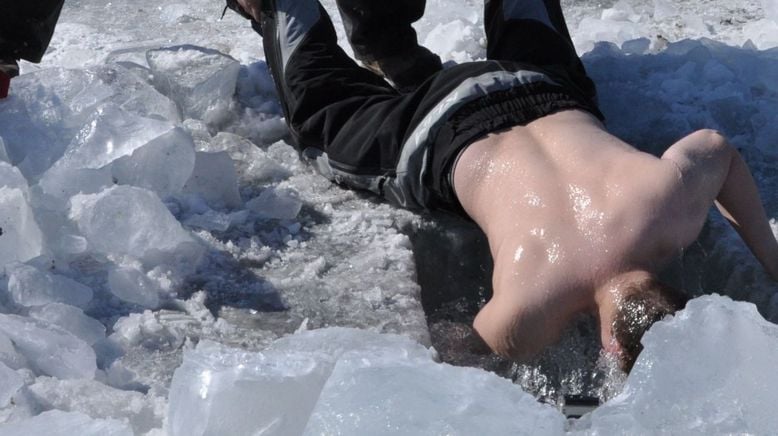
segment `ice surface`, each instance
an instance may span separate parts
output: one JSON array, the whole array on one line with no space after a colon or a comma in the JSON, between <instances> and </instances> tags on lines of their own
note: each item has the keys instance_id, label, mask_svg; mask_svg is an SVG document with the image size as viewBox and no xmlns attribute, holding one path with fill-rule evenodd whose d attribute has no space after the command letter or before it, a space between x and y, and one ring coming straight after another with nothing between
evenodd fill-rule
<instances>
[{"instance_id":1,"label":"ice surface","mask_svg":"<svg viewBox=\"0 0 778 436\"><path fill-rule=\"evenodd\" d=\"M68 277L44 271L30 265L16 263L7 265L5 271L8 276L8 291L14 302L19 305L24 307L45 305L49 303L66 303L81 307L86 306L91 300L93 296L92 289Z\"/></svg>"},{"instance_id":2,"label":"ice surface","mask_svg":"<svg viewBox=\"0 0 778 436\"><path fill-rule=\"evenodd\" d=\"M0 408L6 407L15 393L24 385L23 379L13 370L0 361Z\"/></svg>"},{"instance_id":3,"label":"ice surface","mask_svg":"<svg viewBox=\"0 0 778 436\"><path fill-rule=\"evenodd\" d=\"M29 312L29 316L36 319L56 325L68 331L88 344L91 345L100 340L105 338L106 329L102 323L84 314L82 310L76 307L70 305L58 303L52 303L32 308Z\"/></svg>"},{"instance_id":4,"label":"ice surface","mask_svg":"<svg viewBox=\"0 0 778 436\"><path fill-rule=\"evenodd\" d=\"M644 350L639 357L622 393L611 401L593 412L590 419L581 423L581 427L591 426L585 433L607 434L618 433L647 434L720 434L730 433L770 434L778 427L778 417L773 411L778 398L778 378L775 373L775 364L778 360L778 326L764 320L752 303L733 303L728 297L705 296L691 301L685 310L669 320L656 324L643 338Z\"/></svg>"},{"instance_id":5,"label":"ice surface","mask_svg":"<svg viewBox=\"0 0 778 436\"><path fill-rule=\"evenodd\" d=\"M311 410L331 368L331 364L308 354L292 352L276 353L250 353L242 350L230 349L215 343L201 342L196 350L185 352L184 362L176 371L172 381L169 399L168 430L171 436L190 436L224 434L236 435L263 434L294 435L301 434Z\"/></svg>"},{"instance_id":6,"label":"ice surface","mask_svg":"<svg viewBox=\"0 0 778 436\"><path fill-rule=\"evenodd\" d=\"M237 174L231 156L226 152L197 152L196 157L194 171L184 187L184 191L201 195L212 207L221 208L237 208L243 204L238 188Z\"/></svg>"},{"instance_id":7,"label":"ice surface","mask_svg":"<svg viewBox=\"0 0 778 436\"><path fill-rule=\"evenodd\" d=\"M0 331L13 341L17 351L25 357L33 369L40 374L53 376L64 379L83 378L94 378L96 369L96 357L94 352L88 344L68 332L50 324L40 321L15 315L8 315L0 314Z\"/></svg>"},{"instance_id":8,"label":"ice surface","mask_svg":"<svg viewBox=\"0 0 778 436\"><path fill-rule=\"evenodd\" d=\"M42 233L36 222L31 209L25 197L25 193L22 189L0 186L0 266L16 261L23 262L43 254L44 242Z\"/></svg>"},{"instance_id":9,"label":"ice surface","mask_svg":"<svg viewBox=\"0 0 778 436\"><path fill-rule=\"evenodd\" d=\"M166 257L172 255L195 264L202 253L202 249L175 219L161 201L153 192L140 188L125 186L115 186L97 194L77 195L72 198L69 218L75 222L94 250L106 254L127 255L147 262L166 263Z\"/></svg>"},{"instance_id":10,"label":"ice surface","mask_svg":"<svg viewBox=\"0 0 778 436\"><path fill-rule=\"evenodd\" d=\"M240 66L236 60L215 50L193 46L181 46L147 51L147 60L152 72L155 87L177 103L185 116L203 120L210 124L219 123L227 118L235 89Z\"/></svg>"},{"instance_id":11,"label":"ice surface","mask_svg":"<svg viewBox=\"0 0 778 436\"><path fill-rule=\"evenodd\" d=\"M0 433L4 436L28 436L35 435L58 436L133 436L132 431L128 425L116 420L93 419L83 413L75 412L65 412L57 410L50 410L25 421L0 424Z\"/></svg>"},{"instance_id":12,"label":"ice surface","mask_svg":"<svg viewBox=\"0 0 778 436\"><path fill-rule=\"evenodd\" d=\"M299 213L302 207L302 203L297 192L289 188L269 188L261 192L259 196L247 202L246 207L251 210L266 218L279 219L294 219Z\"/></svg>"}]
</instances>

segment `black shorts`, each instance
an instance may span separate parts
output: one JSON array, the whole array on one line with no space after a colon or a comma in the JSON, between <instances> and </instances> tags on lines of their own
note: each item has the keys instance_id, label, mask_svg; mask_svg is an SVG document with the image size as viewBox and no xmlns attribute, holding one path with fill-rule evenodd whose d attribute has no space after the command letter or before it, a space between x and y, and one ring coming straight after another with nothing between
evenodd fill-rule
<instances>
[{"instance_id":1,"label":"black shorts","mask_svg":"<svg viewBox=\"0 0 778 436\"><path fill-rule=\"evenodd\" d=\"M441 209L463 213L451 186L449 175L453 160L464 147L491 132L522 124L563 109L583 109L602 119L595 102L595 89L573 47L557 0L487 0L486 5L487 60L462 64L437 72L412 93L400 94L379 76L359 66L338 47L335 32L325 10L314 0L271 0L264 2L263 22L254 27L264 35L264 46L295 146L329 179L356 189L366 189L382 196L392 203L410 209Z\"/></svg>"}]
</instances>

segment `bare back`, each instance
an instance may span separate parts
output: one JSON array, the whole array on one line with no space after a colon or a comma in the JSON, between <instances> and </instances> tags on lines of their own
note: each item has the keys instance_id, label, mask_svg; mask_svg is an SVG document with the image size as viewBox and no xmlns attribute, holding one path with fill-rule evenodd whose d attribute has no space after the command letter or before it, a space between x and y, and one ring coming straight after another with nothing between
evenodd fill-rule
<instances>
[{"instance_id":1,"label":"bare back","mask_svg":"<svg viewBox=\"0 0 778 436\"><path fill-rule=\"evenodd\" d=\"M483 329L521 329L524 322L545 327L543 334L536 335L537 348L551 342L575 313L592 309L594 288L598 281L637 266L653 270L695 239L706 215L692 217L679 213L681 176L672 163L639 151L605 131L597 119L582 111L563 111L492 135L471 145L462 153L455 167L454 184L458 198L467 212L487 234L495 265L493 281L494 297L476 318L476 327L483 336ZM515 344L490 344L493 348L516 349ZM695 221L680 225L678 220ZM501 338L505 333L493 332Z\"/></svg>"}]
</instances>

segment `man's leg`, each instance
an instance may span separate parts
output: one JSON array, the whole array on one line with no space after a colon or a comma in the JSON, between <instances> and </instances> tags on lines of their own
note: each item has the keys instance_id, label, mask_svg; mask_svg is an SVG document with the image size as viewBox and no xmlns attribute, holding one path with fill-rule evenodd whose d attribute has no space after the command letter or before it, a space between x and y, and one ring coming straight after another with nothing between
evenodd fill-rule
<instances>
[{"instance_id":1,"label":"man's leg","mask_svg":"<svg viewBox=\"0 0 778 436\"><path fill-rule=\"evenodd\" d=\"M422 17L425 7L425 0L337 0L348 38L358 60L362 61L368 68L379 71L403 91L411 91L429 77L441 69L441 62L439 57L418 44L417 35L411 24Z\"/></svg>"},{"instance_id":2,"label":"man's leg","mask_svg":"<svg viewBox=\"0 0 778 436\"><path fill-rule=\"evenodd\" d=\"M565 71L577 88L592 101L596 100L596 90L576 52L566 24L559 0L486 0L484 17L487 39L487 58L497 60L510 60Z\"/></svg>"},{"instance_id":3,"label":"man's leg","mask_svg":"<svg viewBox=\"0 0 778 436\"><path fill-rule=\"evenodd\" d=\"M369 70L359 67L337 44L337 38L330 19L317 0L263 0L261 28L254 22L253 26L263 34L266 58L271 70L295 145L326 177L354 188L369 190L384 196L384 183L394 175L402 143L413 120L415 104L414 95L401 95L383 79Z\"/></svg>"}]
</instances>

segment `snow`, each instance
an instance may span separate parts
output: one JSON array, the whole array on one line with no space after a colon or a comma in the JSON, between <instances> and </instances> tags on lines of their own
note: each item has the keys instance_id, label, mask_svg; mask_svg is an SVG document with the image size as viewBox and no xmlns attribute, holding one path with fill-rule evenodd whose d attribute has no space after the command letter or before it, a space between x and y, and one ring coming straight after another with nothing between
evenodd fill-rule
<instances>
[{"instance_id":1,"label":"snow","mask_svg":"<svg viewBox=\"0 0 778 436\"><path fill-rule=\"evenodd\" d=\"M47 55L39 66L23 62L8 99L0 101L0 374L0 434L340 434L453 434L770 433L778 424L772 411L778 385L770 364L776 361L778 308L775 287L721 218L713 215L700 238L665 278L699 296L715 291L756 306L713 295L694 299L686 310L652 328L645 339L645 350L626 381L592 351L593 334L585 321L574 326L561 343L532 364L515 365L477 351L465 312L489 285L487 254L471 225L448 218L418 216L330 184L302 162L290 145L259 37L233 12L220 19L222 5L204 0L176 3L68 0ZM776 236L778 130L778 3L774 0L673 2L668 0L570 1L563 2L574 43L596 85L609 128L623 139L655 153L696 128L718 128L740 149L758 180ZM485 58L482 3L471 0L428 0L426 14L417 24L419 39L449 63ZM609 401L583 419L569 424L554 407L565 393L593 394ZM336 13L340 42L349 51Z\"/></svg>"}]
</instances>

